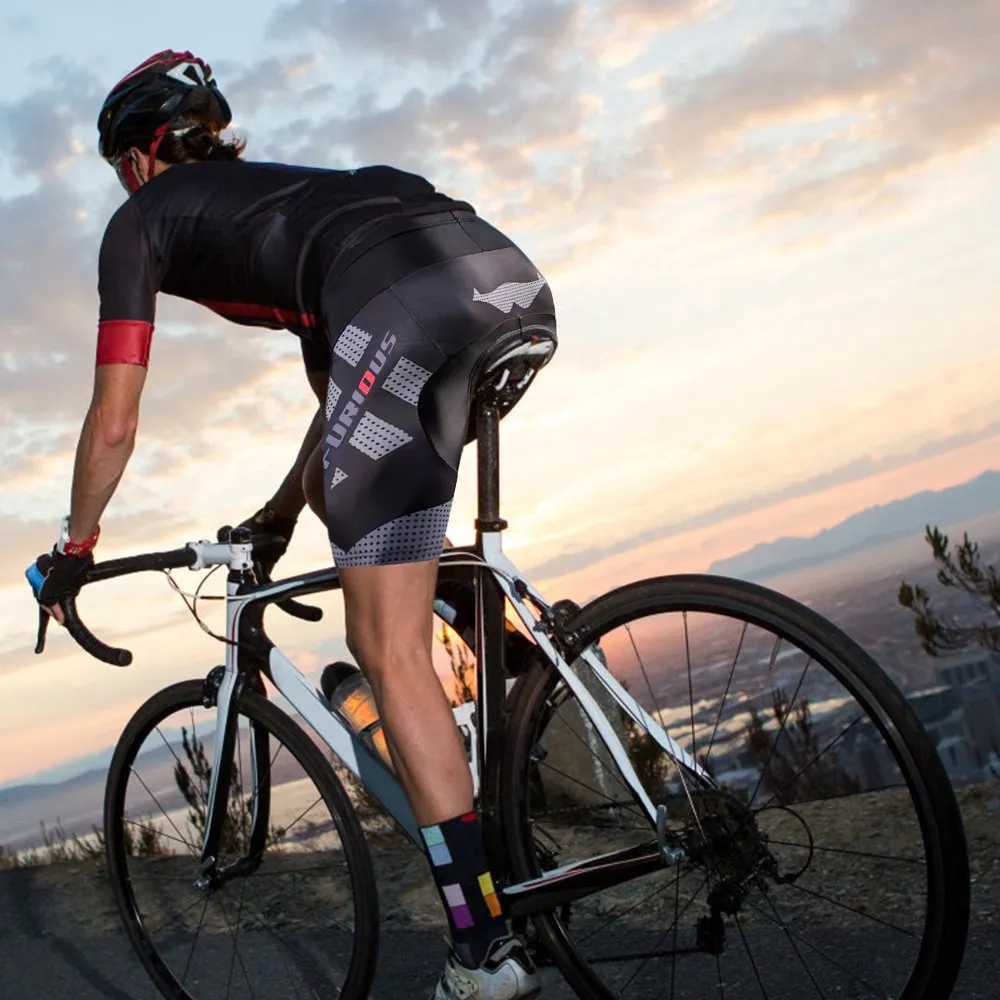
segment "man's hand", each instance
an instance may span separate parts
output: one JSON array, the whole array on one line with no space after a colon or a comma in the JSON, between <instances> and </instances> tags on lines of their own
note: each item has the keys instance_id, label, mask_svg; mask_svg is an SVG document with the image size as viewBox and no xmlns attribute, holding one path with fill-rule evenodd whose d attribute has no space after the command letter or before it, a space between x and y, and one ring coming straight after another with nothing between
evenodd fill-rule
<instances>
[{"instance_id":1,"label":"man's hand","mask_svg":"<svg viewBox=\"0 0 1000 1000\"><path fill-rule=\"evenodd\" d=\"M85 575L93 564L93 555L89 552L81 557L65 555L53 549L51 553L42 554L24 573L38 602L62 625L64 616L57 604L65 598L75 596L81 588Z\"/></svg>"},{"instance_id":2,"label":"man's hand","mask_svg":"<svg viewBox=\"0 0 1000 1000\"><path fill-rule=\"evenodd\" d=\"M284 538L284 543L268 547L267 553L262 557L255 552L255 563L265 578L270 579L274 566L286 551L295 529L297 518L282 517L266 505L248 518L241 522L239 526L249 528L253 534L272 534Z\"/></svg>"}]
</instances>

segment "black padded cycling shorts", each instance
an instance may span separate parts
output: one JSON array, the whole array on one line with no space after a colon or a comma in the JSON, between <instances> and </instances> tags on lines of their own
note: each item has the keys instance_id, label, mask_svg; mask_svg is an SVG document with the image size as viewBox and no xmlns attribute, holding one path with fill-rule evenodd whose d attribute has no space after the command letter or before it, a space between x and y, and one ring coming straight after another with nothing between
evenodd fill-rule
<instances>
[{"instance_id":1,"label":"black padded cycling shorts","mask_svg":"<svg viewBox=\"0 0 1000 1000\"><path fill-rule=\"evenodd\" d=\"M332 348L322 448L328 528L334 559L340 567L417 562L437 558L442 551L463 446L467 439L476 364L504 333L530 321L555 332L554 307L549 287L539 271L509 239L472 213L448 212L399 222L383 239L369 232L364 252L334 269L324 286L323 308Z\"/></svg>"}]
</instances>

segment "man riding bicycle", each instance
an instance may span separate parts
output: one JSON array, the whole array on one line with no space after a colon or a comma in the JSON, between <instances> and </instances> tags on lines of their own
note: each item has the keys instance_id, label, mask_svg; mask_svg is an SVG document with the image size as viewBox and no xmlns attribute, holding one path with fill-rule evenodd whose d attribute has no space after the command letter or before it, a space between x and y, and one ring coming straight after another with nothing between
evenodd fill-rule
<instances>
[{"instance_id":1,"label":"man riding bicycle","mask_svg":"<svg viewBox=\"0 0 1000 1000\"><path fill-rule=\"evenodd\" d=\"M475 367L502 335L527 318L555 329L554 307L548 284L520 250L465 203L441 194L423 178L382 165L341 172L242 160L243 144L220 138L232 116L207 63L187 52L164 51L143 62L112 89L99 114L100 152L114 167L129 196L107 224L99 260L100 313L94 390L77 449L70 510L56 545L27 571L38 601L60 620L59 601L76 593L92 561L100 522L133 450L153 331L155 299L159 291L199 302L237 324L289 330L300 338L306 376L320 404L291 470L272 500L245 522L289 538L305 503L326 523L344 594L348 645L372 685L396 771L422 831L429 863L449 920L452 948L434 995L439 1000L537 996L539 979L523 944L509 933L489 874L464 746L431 659L436 572L467 434Z\"/></svg>"}]
</instances>

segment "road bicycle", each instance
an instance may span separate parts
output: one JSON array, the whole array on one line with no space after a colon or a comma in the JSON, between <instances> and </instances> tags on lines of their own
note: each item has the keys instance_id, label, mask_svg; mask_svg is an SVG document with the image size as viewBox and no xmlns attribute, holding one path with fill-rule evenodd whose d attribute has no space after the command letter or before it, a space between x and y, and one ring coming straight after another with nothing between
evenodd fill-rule
<instances>
[{"instance_id":1,"label":"road bicycle","mask_svg":"<svg viewBox=\"0 0 1000 1000\"><path fill-rule=\"evenodd\" d=\"M953 988L964 949L969 911L969 874L963 825L954 795L932 742L902 695L865 651L815 611L758 585L706 575L661 576L622 586L583 604L548 602L503 553L499 501L499 420L554 351L554 339L536 328L506 335L483 366L473 394L479 483L475 543L442 553L439 580L471 580L474 596L475 697L455 711L466 739L491 870L506 916L527 941L546 981L544 995L592 998L856 997L944 1000ZM391 868L393 837L419 844L417 827L393 769L268 637L262 617L270 604L315 621L321 612L297 599L340 587L335 567L273 582L252 570L266 540L234 528L225 539L96 564L88 584L139 571L227 567L225 663L203 677L171 685L145 702L125 728L110 764L104 813L108 873L126 932L159 991L173 1000L242 997L362 998L373 988L380 927L399 949L426 950L426 932L390 913L381 921L372 855ZM123 666L132 654L104 645L81 622L73 599L62 602L68 630L88 653ZM506 644L511 621L531 640L529 655L513 660ZM392 872L382 885L407 888Z\"/></svg>"}]
</instances>

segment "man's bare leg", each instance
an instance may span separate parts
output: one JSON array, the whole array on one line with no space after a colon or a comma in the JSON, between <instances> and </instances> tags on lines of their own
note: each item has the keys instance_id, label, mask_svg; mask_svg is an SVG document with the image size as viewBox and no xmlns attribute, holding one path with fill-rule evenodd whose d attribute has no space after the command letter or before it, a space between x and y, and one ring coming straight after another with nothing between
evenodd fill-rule
<instances>
[{"instance_id":1,"label":"man's bare leg","mask_svg":"<svg viewBox=\"0 0 1000 1000\"><path fill-rule=\"evenodd\" d=\"M400 780L419 826L432 873L447 914L456 954L467 969L480 967L508 933L487 863L480 819L473 810L473 788L464 747L447 698L432 663L432 607L438 562L434 561L373 567L345 567L340 570L345 600L348 646L367 675L378 705L389 749Z\"/></svg>"},{"instance_id":2,"label":"man's bare leg","mask_svg":"<svg viewBox=\"0 0 1000 1000\"><path fill-rule=\"evenodd\" d=\"M345 601L348 646L363 669L375 695L393 762L419 825L428 826L473 810L473 787L463 743L449 703L432 663L433 615L432 609L438 562L434 561L373 567L344 567L340 571Z\"/></svg>"}]
</instances>

